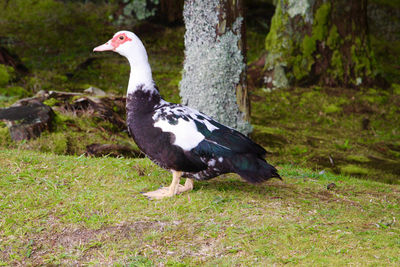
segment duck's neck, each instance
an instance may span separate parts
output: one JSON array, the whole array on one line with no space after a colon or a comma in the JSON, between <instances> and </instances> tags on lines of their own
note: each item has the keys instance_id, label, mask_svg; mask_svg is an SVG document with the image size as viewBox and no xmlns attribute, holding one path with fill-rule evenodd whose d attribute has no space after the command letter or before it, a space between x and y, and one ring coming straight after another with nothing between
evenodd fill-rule
<instances>
[{"instance_id":1,"label":"duck's neck","mask_svg":"<svg viewBox=\"0 0 400 267\"><path fill-rule=\"evenodd\" d=\"M130 64L130 69L131 67L129 82L127 91L127 95L131 94L138 90L146 91L158 94L158 90L156 89L155 84L152 77L152 73L150 65L148 62L146 53L144 55L137 57L133 58L127 57Z\"/></svg>"}]
</instances>

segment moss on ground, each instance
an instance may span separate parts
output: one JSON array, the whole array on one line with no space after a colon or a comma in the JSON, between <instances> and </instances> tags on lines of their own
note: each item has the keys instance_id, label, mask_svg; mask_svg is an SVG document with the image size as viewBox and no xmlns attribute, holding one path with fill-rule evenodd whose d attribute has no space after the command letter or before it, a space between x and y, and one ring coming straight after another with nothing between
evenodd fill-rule
<instances>
[{"instance_id":1,"label":"moss on ground","mask_svg":"<svg viewBox=\"0 0 400 267\"><path fill-rule=\"evenodd\" d=\"M361 163L367 163L371 161L368 157L361 155L350 155L345 158L348 160L353 161Z\"/></svg>"},{"instance_id":2,"label":"moss on ground","mask_svg":"<svg viewBox=\"0 0 400 267\"><path fill-rule=\"evenodd\" d=\"M343 174L352 175L367 175L369 171L368 170L367 168L364 168L356 165L350 164L344 166L340 166L341 171Z\"/></svg>"},{"instance_id":3,"label":"moss on ground","mask_svg":"<svg viewBox=\"0 0 400 267\"><path fill-rule=\"evenodd\" d=\"M400 97L384 90L366 89L359 91L348 89L320 88L322 87L312 88L293 88L270 92L259 90L252 93L252 122L256 125L253 137L256 141L264 145L270 153L267 157L276 162L291 162L297 165L311 167L317 170L329 170L339 173L353 173L350 168L342 168L353 163L364 171L357 171L357 176L392 183L400 184L400 165L398 148L400 117ZM285 140L284 144L276 140ZM272 132L267 129L277 129Z\"/></svg>"}]
</instances>

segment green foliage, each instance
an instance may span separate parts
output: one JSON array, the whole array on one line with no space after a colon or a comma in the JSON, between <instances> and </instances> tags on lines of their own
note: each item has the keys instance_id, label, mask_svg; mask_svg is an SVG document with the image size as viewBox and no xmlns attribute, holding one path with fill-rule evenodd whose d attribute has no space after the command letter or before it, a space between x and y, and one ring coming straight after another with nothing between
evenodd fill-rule
<instances>
[{"instance_id":1,"label":"green foliage","mask_svg":"<svg viewBox=\"0 0 400 267\"><path fill-rule=\"evenodd\" d=\"M0 87L4 87L5 86L10 82L13 77L14 73L14 69L11 67L1 64L0 65Z\"/></svg>"},{"instance_id":2,"label":"green foliage","mask_svg":"<svg viewBox=\"0 0 400 267\"><path fill-rule=\"evenodd\" d=\"M4 92L1 92L2 95L12 97L10 96L15 96L19 98L27 97L29 94L29 92L23 88L19 86L9 86L1 90Z\"/></svg>"},{"instance_id":3,"label":"green foliage","mask_svg":"<svg viewBox=\"0 0 400 267\"><path fill-rule=\"evenodd\" d=\"M59 103L60 103L60 101L54 98L50 98L46 100L42 103L48 106L52 107Z\"/></svg>"}]
</instances>

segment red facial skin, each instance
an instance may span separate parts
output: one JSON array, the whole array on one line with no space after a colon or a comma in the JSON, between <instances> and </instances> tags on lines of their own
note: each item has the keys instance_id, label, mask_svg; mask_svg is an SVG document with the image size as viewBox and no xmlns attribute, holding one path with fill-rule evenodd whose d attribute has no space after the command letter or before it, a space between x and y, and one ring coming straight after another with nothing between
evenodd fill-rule
<instances>
[{"instance_id":1,"label":"red facial skin","mask_svg":"<svg viewBox=\"0 0 400 267\"><path fill-rule=\"evenodd\" d=\"M124 33L122 33L112 38L111 42L111 46L113 46L113 51L121 45L128 41L133 41Z\"/></svg>"}]
</instances>

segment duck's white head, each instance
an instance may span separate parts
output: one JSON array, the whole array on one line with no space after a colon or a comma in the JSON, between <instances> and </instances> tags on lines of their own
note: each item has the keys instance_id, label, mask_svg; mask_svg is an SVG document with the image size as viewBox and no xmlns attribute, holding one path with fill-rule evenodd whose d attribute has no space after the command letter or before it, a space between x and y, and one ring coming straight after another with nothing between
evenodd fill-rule
<instances>
[{"instance_id":1,"label":"duck's white head","mask_svg":"<svg viewBox=\"0 0 400 267\"><path fill-rule=\"evenodd\" d=\"M139 85L144 85L143 89L152 90L154 87L154 83L152 79L151 69L149 64L147 55L146 50L143 44L139 38L133 33L129 31L120 31L114 34L113 38L104 44L94 48L93 51L95 52L110 51L116 52L123 56L127 58L131 66L131 71L129 83L128 88L128 94L136 90Z\"/></svg>"},{"instance_id":2,"label":"duck's white head","mask_svg":"<svg viewBox=\"0 0 400 267\"><path fill-rule=\"evenodd\" d=\"M115 33L112 39L111 38L108 42L93 49L94 52L109 51L116 52L123 56L127 57L127 58L136 56L143 57L143 55L147 55L146 51L140 39L133 33L129 31L120 31Z\"/></svg>"}]
</instances>

